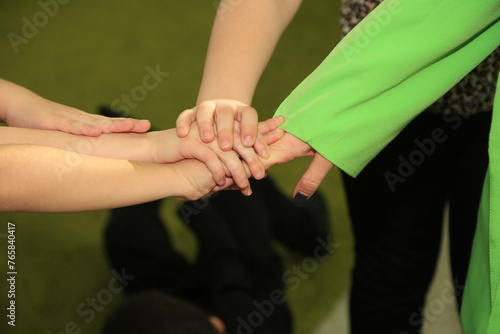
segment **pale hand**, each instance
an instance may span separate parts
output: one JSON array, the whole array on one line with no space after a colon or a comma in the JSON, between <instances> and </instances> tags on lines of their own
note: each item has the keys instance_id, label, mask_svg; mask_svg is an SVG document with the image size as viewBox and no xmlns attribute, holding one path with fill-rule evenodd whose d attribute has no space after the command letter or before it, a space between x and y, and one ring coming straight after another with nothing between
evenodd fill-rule
<instances>
[{"instance_id":1,"label":"pale hand","mask_svg":"<svg viewBox=\"0 0 500 334\"><path fill-rule=\"evenodd\" d=\"M235 132L239 132L239 141L246 147L254 147L255 151L262 157L267 158L269 153L267 144L265 140L259 133L258 113L255 109L240 101L223 99L217 99L203 102L193 108L183 111L178 117L176 124L177 133L179 137L183 137L187 136L191 129L191 124L197 121L201 140L207 143L212 142L217 136L220 149L226 151L231 150L235 142Z\"/></svg>"}]
</instances>

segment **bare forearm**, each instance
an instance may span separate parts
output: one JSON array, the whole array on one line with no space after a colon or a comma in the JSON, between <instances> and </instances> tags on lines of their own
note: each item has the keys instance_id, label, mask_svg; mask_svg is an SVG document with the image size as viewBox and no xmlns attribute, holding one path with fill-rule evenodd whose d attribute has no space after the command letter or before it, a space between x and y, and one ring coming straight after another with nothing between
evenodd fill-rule
<instances>
[{"instance_id":1,"label":"bare forearm","mask_svg":"<svg viewBox=\"0 0 500 334\"><path fill-rule=\"evenodd\" d=\"M250 104L258 81L268 62L280 37L300 6L301 0L273 0L231 1L222 0L215 20L210 40L202 82L198 97L198 104L205 100L220 98L236 100Z\"/></svg>"},{"instance_id":2,"label":"bare forearm","mask_svg":"<svg viewBox=\"0 0 500 334\"><path fill-rule=\"evenodd\" d=\"M172 165L165 165L89 156L55 148L32 145L0 145L0 211L43 212L71 212L93 210L125 206L172 196L183 196L183 188L181 182Z\"/></svg>"},{"instance_id":3,"label":"bare forearm","mask_svg":"<svg viewBox=\"0 0 500 334\"><path fill-rule=\"evenodd\" d=\"M28 94L35 96L35 94L30 92L26 89L10 82L0 78L0 121L7 122L7 116L10 109L15 108L15 105L20 102L19 98L27 93Z\"/></svg>"},{"instance_id":4,"label":"bare forearm","mask_svg":"<svg viewBox=\"0 0 500 334\"><path fill-rule=\"evenodd\" d=\"M124 133L103 134L98 137L89 137L70 134L58 131L30 129L10 127L0 127L0 144L30 144L46 146L63 149L69 151L90 155L103 157L141 161L153 162L154 157L151 145L148 141L150 137L156 135L152 133L146 134Z\"/></svg>"}]
</instances>

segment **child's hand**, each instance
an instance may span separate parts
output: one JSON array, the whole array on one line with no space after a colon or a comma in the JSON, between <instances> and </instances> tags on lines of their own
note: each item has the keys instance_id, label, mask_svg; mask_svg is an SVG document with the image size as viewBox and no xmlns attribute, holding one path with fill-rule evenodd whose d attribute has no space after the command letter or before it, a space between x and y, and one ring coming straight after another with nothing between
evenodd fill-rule
<instances>
[{"instance_id":1,"label":"child's hand","mask_svg":"<svg viewBox=\"0 0 500 334\"><path fill-rule=\"evenodd\" d=\"M256 158L256 155L253 149L244 147L238 143L235 148L238 152L232 150L228 151L222 151L218 146L216 142L204 143L199 139L197 124L193 122L190 134L184 138L177 137L174 129L156 132L152 132L148 134L154 140L153 147L155 148L153 161L158 163L175 162L187 159L196 159L204 163L212 174L214 179L217 184L223 186L226 182L226 178L230 176L245 195L250 195L251 192L247 172L244 167L240 158L242 156L249 160L252 165L251 169L257 179L265 176L265 171L260 160Z\"/></svg>"},{"instance_id":2,"label":"child's hand","mask_svg":"<svg viewBox=\"0 0 500 334\"><path fill-rule=\"evenodd\" d=\"M249 186L242 189L231 175L225 175L221 182L217 183L214 181L213 174L204 163L195 159L186 159L173 164L172 165L180 181L179 196L188 200L196 200L217 191L228 189L238 189L245 195L251 195L246 191L250 190ZM277 128L283 122L275 118L259 123L259 129L266 140L266 144L270 146L277 157L272 157L266 161L266 167L288 160L292 160L295 156L286 152L289 145L299 144L300 140L294 140L295 136L287 135L294 138L284 139L284 130ZM306 144L302 144L295 155L312 155L312 149ZM247 178L251 175L249 167L244 161L240 161L241 166ZM210 143L211 147L224 154L231 152L222 152L215 143ZM235 136L235 147L239 147L241 144ZM193 123L193 129L196 130L196 123ZM244 147L245 149L253 151L253 149Z\"/></svg>"},{"instance_id":3,"label":"child's hand","mask_svg":"<svg viewBox=\"0 0 500 334\"><path fill-rule=\"evenodd\" d=\"M110 118L92 114L42 98L29 90L4 80L0 79L0 97L8 99L0 110L0 115L3 121L9 126L60 131L79 135L94 136L98 136L104 133L129 132L146 132L151 126L150 122L146 120L138 120L126 118Z\"/></svg>"},{"instance_id":4,"label":"child's hand","mask_svg":"<svg viewBox=\"0 0 500 334\"><path fill-rule=\"evenodd\" d=\"M240 189L242 193L249 195L251 192L248 181L249 173L256 179L262 179L265 175L265 169L263 163L256 154L253 148L245 147L236 135L233 147L234 150L226 151L221 150L215 141L208 143L201 142L199 136L197 123L192 123L189 135L183 138L179 138L170 130L149 133L153 141L152 147L155 148L153 162L162 163L179 161L185 159L196 159L202 161L210 171L218 185L224 185L228 176L231 176L235 183ZM284 117L278 117L259 123L260 132L267 145L273 144L283 135L283 131L277 128L283 123Z\"/></svg>"},{"instance_id":5,"label":"child's hand","mask_svg":"<svg viewBox=\"0 0 500 334\"><path fill-rule=\"evenodd\" d=\"M217 135L219 146L222 150L227 151L232 149L235 142L234 132L240 133L239 139L243 146L248 147L254 147L255 151L263 158L267 158L269 154L267 143L258 130L258 115L255 109L241 102L233 100L218 99L218 100L207 101L203 102L191 109L186 110L179 115L176 124L177 133L179 137L184 137L188 135L191 129L191 124L197 121L201 140L207 143L212 142Z\"/></svg>"},{"instance_id":6,"label":"child's hand","mask_svg":"<svg viewBox=\"0 0 500 334\"><path fill-rule=\"evenodd\" d=\"M232 177L225 177L224 182L219 186L214 180L211 173L205 164L195 159L187 159L178 162L171 165L177 175L177 180L180 182L176 182L177 187L178 196L187 200L195 200L220 190L226 189L234 184Z\"/></svg>"}]
</instances>

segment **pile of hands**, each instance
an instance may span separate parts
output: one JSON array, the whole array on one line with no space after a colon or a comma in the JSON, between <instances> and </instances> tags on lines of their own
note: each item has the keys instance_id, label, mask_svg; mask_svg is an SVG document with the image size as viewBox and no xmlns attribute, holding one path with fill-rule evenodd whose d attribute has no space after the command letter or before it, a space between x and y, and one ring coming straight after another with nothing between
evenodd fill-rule
<instances>
[{"instance_id":1,"label":"pile of hands","mask_svg":"<svg viewBox=\"0 0 500 334\"><path fill-rule=\"evenodd\" d=\"M284 117L280 116L259 122L257 110L241 102L232 100L213 100L203 102L193 108L185 110L178 116L175 129L147 132L151 126L150 121L127 118L110 118L89 113L47 100L37 95L20 92L23 96L15 107L16 112L5 112L5 121L9 126L53 130L91 137L98 137L104 134L123 133L134 133L138 136L147 137L149 156L144 161L159 163L172 163L176 168L178 176L185 181L186 192L178 195L187 199L195 200L213 192L225 189L238 189L245 195L251 195L249 176L258 180L266 177L266 170L275 164L284 163L303 156L315 156L294 190L295 195L299 193L307 198L312 195L333 165L314 150L305 142L279 128L285 121ZM37 105L36 112L33 112L33 105Z\"/></svg>"},{"instance_id":2,"label":"pile of hands","mask_svg":"<svg viewBox=\"0 0 500 334\"><path fill-rule=\"evenodd\" d=\"M301 193L304 200L311 196L317 189L326 175L334 165L318 153L303 141L278 127L286 121L282 115L260 122L258 120L258 114L255 109L239 101L219 99L202 102L198 105L181 113L176 122L176 131L178 138L192 140L185 148L199 153L194 158L204 162L211 173L216 185L211 191L217 191L223 189L239 189L244 195L251 196L251 190L248 178L252 177L258 180L266 177L266 170L275 164L288 162L298 157L313 156L313 160L295 187L294 196Z\"/></svg>"}]
</instances>

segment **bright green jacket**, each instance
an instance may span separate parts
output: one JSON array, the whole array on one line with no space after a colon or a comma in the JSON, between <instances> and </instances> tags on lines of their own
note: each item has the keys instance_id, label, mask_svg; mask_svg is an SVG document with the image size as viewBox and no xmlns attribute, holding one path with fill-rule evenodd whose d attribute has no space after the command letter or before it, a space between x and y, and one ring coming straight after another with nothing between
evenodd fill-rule
<instances>
[{"instance_id":1,"label":"bright green jacket","mask_svg":"<svg viewBox=\"0 0 500 334\"><path fill-rule=\"evenodd\" d=\"M276 112L286 117L284 129L308 143L321 154L348 174L355 176L414 118L446 92L500 45L500 0L385 0L336 46L328 57L287 98ZM500 282L500 94L496 94L489 144L490 163L483 191L482 201L462 310L462 321L467 334L500 333Z\"/></svg>"}]
</instances>

